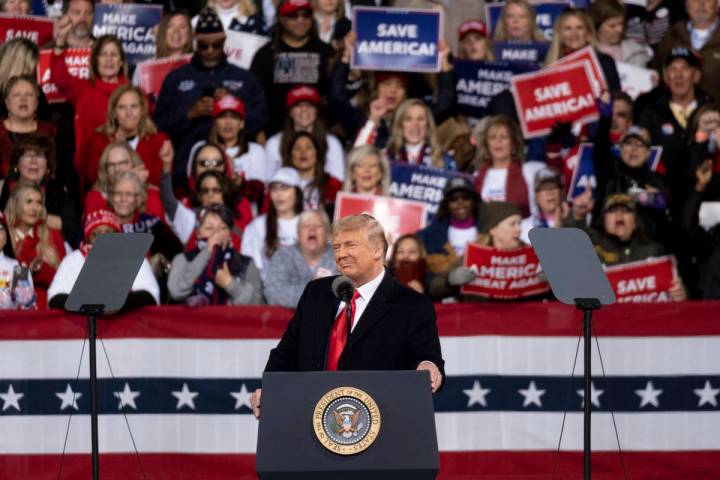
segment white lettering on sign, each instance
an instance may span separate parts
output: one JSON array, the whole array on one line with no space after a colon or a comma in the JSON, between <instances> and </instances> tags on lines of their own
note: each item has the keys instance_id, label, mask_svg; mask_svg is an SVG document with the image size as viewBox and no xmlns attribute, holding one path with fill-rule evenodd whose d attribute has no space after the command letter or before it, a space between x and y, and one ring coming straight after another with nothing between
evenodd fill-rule
<instances>
[{"instance_id":1,"label":"white lettering on sign","mask_svg":"<svg viewBox=\"0 0 720 480\"><path fill-rule=\"evenodd\" d=\"M403 38L418 38L417 25L390 24L380 23L377 28L377 35L382 38L386 37Z\"/></svg>"},{"instance_id":2,"label":"white lettering on sign","mask_svg":"<svg viewBox=\"0 0 720 480\"><path fill-rule=\"evenodd\" d=\"M37 31L29 31L8 29L6 33L6 40L10 40L14 38L24 38L32 41L37 44L39 35Z\"/></svg>"},{"instance_id":3,"label":"white lettering on sign","mask_svg":"<svg viewBox=\"0 0 720 480\"><path fill-rule=\"evenodd\" d=\"M541 102L549 100L558 98L565 97L572 95L572 90L568 82L564 82L562 83L538 88L534 90L534 94L536 101Z\"/></svg>"},{"instance_id":4,"label":"white lettering on sign","mask_svg":"<svg viewBox=\"0 0 720 480\"><path fill-rule=\"evenodd\" d=\"M656 289L656 280L655 276L650 276L646 277L626 280L620 280L617 285L618 294L623 295L642 292Z\"/></svg>"},{"instance_id":5,"label":"white lettering on sign","mask_svg":"<svg viewBox=\"0 0 720 480\"><path fill-rule=\"evenodd\" d=\"M423 42L406 42L385 40L383 41L363 41L358 44L358 54L408 55L419 56L430 56L435 55L436 47L435 43Z\"/></svg>"}]
</instances>

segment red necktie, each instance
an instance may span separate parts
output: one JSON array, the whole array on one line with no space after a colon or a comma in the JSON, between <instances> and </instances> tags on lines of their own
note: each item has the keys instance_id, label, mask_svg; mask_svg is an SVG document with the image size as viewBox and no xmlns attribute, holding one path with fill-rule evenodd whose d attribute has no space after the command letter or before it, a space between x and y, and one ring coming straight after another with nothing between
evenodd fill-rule
<instances>
[{"instance_id":1,"label":"red necktie","mask_svg":"<svg viewBox=\"0 0 720 480\"><path fill-rule=\"evenodd\" d=\"M347 339L347 322L346 307L345 305L337 316L334 322L330 338L326 370L335 372L338 368L339 359L345 347ZM353 294L351 301L351 323L354 318L356 307L356 300L360 295L358 290L356 289Z\"/></svg>"}]
</instances>

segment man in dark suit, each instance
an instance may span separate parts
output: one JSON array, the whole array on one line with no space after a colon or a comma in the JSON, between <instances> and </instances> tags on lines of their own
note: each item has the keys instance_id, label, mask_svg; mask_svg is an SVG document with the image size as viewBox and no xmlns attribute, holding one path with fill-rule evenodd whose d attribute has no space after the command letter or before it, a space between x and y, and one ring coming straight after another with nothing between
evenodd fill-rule
<instances>
[{"instance_id":1,"label":"man in dark suit","mask_svg":"<svg viewBox=\"0 0 720 480\"><path fill-rule=\"evenodd\" d=\"M348 346L346 342L346 328L345 303L337 300L330 287L335 277L328 277L310 282L307 286L280 342L271 352L265 371L375 370L402 370L415 369L428 371L432 390L436 392L443 384L444 370L434 308L429 298L399 284L383 266L388 246L382 226L368 214L349 216L333 224L332 242L336 263L340 272L351 280L355 289L352 301L352 327ZM254 414L259 417L261 388L253 393L252 401Z\"/></svg>"}]
</instances>

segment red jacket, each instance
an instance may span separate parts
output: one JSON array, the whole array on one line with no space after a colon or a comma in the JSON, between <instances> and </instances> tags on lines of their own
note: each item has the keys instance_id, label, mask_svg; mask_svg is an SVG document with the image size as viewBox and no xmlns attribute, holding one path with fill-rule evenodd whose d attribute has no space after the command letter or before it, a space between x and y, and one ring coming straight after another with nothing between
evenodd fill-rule
<instances>
[{"instance_id":1,"label":"red jacket","mask_svg":"<svg viewBox=\"0 0 720 480\"><path fill-rule=\"evenodd\" d=\"M15 142L13 140L10 133L6 128L4 124L4 117L0 121L0 177L7 178L10 167L10 161ZM41 121L37 121L37 128L36 133L42 134L48 136L53 144L55 140L56 130L57 130L55 125L51 123Z\"/></svg>"},{"instance_id":2,"label":"red jacket","mask_svg":"<svg viewBox=\"0 0 720 480\"><path fill-rule=\"evenodd\" d=\"M117 83L108 83L98 79L92 80L75 78L69 74L63 54L53 53L51 60L51 77L58 87L60 91L73 106L75 111L75 167L82 180L82 174L86 169L82 163L82 156L83 148L95 129L102 125L106 119L108 102L113 90L127 81L121 74Z\"/></svg>"},{"instance_id":3,"label":"red jacket","mask_svg":"<svg viewBox=\"0 0 720 480\"><path fill-rule=\"evenodd\" d=\"M50 285L57 270L58 269L44 262L42 262L38 271L32 271L33 282L37 297L37 302L38 308L43 309L47 308L47 290ZM15 252L17 260L20 265L30 266L31 262L37 257L37 245L39 242L37 227L33 227L32 231L32 235L26 235L20 246L19 251ZM49 238L57 253L59 262L65 255L65 248L61 232L52 228L48 228L49 232Z\"/></svg>"},{"instance_id":4,"label":"red jacket","mask_svg":"<svg viewBox=\"0 0 720 480\"><path fill-rule=\"evenodd\" d=\"M81 164L84 165L84 170L78 170L78 174L80 181L80 185L83 186L85 191L91 188L97 178L100 159L104 150L114 139L103 133L93 132L81 154ZM168 139L167 135L161 132L147 135L139 139L136 150L149 172L148 183L159 187L162 173L162 161L159 155L160 150L164 142Z\"/></svg>"}]
</instances>

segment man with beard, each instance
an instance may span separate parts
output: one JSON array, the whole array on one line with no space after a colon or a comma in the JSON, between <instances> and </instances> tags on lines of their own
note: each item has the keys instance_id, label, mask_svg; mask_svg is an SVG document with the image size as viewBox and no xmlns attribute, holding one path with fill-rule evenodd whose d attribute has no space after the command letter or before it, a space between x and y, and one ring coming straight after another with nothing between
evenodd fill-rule
<instances>
[{"instance_id":1,"label":"man with beard","mask_svg":"<svg viewBox=\"0 0 720 480\"><path fill-rule=\"evenodd\" d=\"M198 139L206 138L211 128L214 100L230 94L242 100L246 107L245 128L250 140L261 130L267 119L267 106L263 90L254 75L249 71L229 63L223 51L226 37L220 20L215 11L208 7L200 13L195 29L196 51L190 63L171 72L164 80L153 116L158 128L170 135L177 154L174 158L183 160L175 163L175 179L181 183L186 181L186 162L191 147Z\"/></svg>"},{"instance_id":2,"label":"man with beard","mask_svg":"<svg viewBox=\"0 0 720 480\"><path fill-rule=\"evenodd\" d=\"M65 3L63 11L63 16L59 19L55 32L56 38L58 33L62 30L63 25L69 22L72 26L67 36L64 47L71 48L91 48L96 40L92 37L94 9L94 3L89 0L71 0Z\"/></svg>"},{"instance_id":3,"label":"man with beard","mask_svg":"<svg viewBox=\"0 0 720 480\"><path fill-rule=\"evenodd\" d=\"M270 120L264 132L269 136L281 130L285 117L285 101L288 91L294 86L303 84L315 86L323 97L327 92L327 66L329 58L332 54L332 48L319 39L310 0L285 0L279 5L277 21L273 28L271 41L257 51L252 61L251 70L264 88L269 102Z\"/></svg>"}]
</instances>

